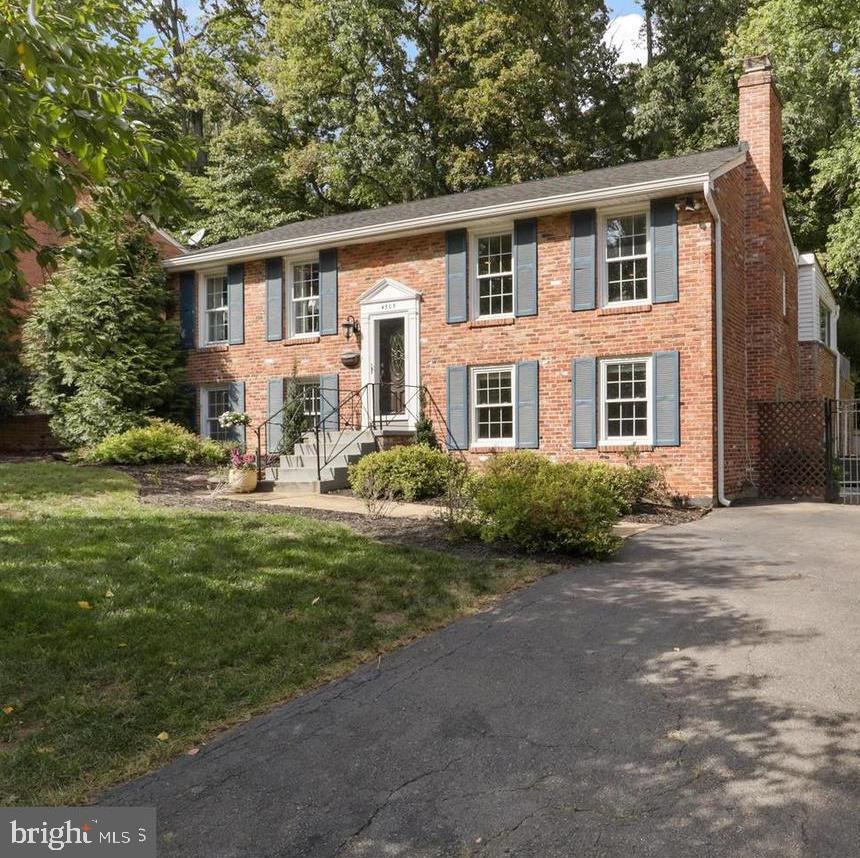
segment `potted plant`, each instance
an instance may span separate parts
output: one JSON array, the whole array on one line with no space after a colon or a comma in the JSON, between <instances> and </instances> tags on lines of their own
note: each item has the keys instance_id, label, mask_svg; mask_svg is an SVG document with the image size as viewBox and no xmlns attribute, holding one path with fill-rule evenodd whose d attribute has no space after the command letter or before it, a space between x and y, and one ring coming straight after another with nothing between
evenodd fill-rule
<instances>
[{"instance_id":1,"label":"potted plant","mask_svg":"<svg viewBox=\"0 0 860 858\"><path fill-rule=\"evenodd\" d=\"M257 472L256 455L252 452L243 453L240 449L235 448L230 451L230 466L228 474L228 488L235 493L247 493L254 492L257 486Z\"/></svg>"}]
</instances>

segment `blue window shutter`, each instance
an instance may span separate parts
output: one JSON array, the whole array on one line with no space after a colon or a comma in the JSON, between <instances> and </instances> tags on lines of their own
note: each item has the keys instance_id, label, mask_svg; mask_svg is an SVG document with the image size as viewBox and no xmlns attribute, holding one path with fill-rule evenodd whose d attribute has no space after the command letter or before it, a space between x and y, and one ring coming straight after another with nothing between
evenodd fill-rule
<instances>
[{"instance_id":1,"label":"blue window shutter","mask_svg":"<svg viewBox=\"0 0 860 858\"><path fill-rule=\"evenodd\" d=\"M596 250L597 246L596 225L596 211L592 209L572 212L571 218L571 306L574 311L595 309L596 304Z\"/></svg>"},{"instance_id":2,"label":"blue window shutter","mask_svg":"<svg viewBox=\"0 0 860 858\"><path fill-rule=\"evenodd\" d=\"M516 435L516 444L517 448L535 449L539 448L539 364L537 360L518 362L516 372L516 402L517 412Z\"/></svg>"},{"instance_id":3,"label":"blue window shutter","mask_svg":"<svg viewBox=\"0 0 860 858\"><path fill-rule=\"evenodd\" d=\"M448 429L447 448L457 450L466 450L469 446L469 390L468 367L464 366L449 366L447 372L446 405Z\"/></svg>"},{"instance_id":4,"label":"blue window shutter","mask_svg":"<svg viewBox=\"0 0 860 858\"><path fill-rule=\"evenodd\" d=\"M320 376L320 398L321 422L323 429L331 431L339 429L339 380L337 374L325 374Z\"/></svg>"},{"instance_id":5,"label":"blue window shutter","mask_svg":"<svg viewBox=\"0 0 860 858\"><path fill-rule=\"evenodd\" d=\"M675 205L675 198L669 199L651 200L651 224L652 270L653 279L652 294L654 303L676 302L679 298L678 277L678 256L677 211Z\"/></svg>"},{"instance_id":6,"label":"blue window shutter","mask_svg":"<svg viewBox=\"0 0 860 858\"><path fill-rule=\"evenodd\" d=\"M284 382L283 378L268 379L267 392L267 419L272 420L267 425L267 453L277 450L281 443L283 432Z\"/></svg>"},{"instance_id":7,"label":"blue window shutter","mask_svg":"<svg viewBox=\"0 0 860 858\"><path fill-rule=\"evenodd\" d=\"M572 364L572 437L573 447L581 449L597 447L597 363L594 357L574 358Z\"/></svg>"},{"instance_id":8,"label":"blue window shutter","mask_svg":"<svg viewBox=\"0 0 860 858\"><path fill-rule=\"evenodd\" d=\"M319 259L320 335L338 334L338 276L337 249L328 249L320 252Z\"/></svg>"},{"instance_id":9,"label":"blue window shutter","mask_svg":"<svg viewBox=\"0 0 860 858\"><path fill-rule=\"evenodd\" d=\"M468 238L466 229L447 231L446 236L446 319L448 323L454 323L466 321L468 317L468 272L467 253Z\"/></svg>"},{"instance_id":10,"label":"blue window shutter","mask_svg":"<svg viewBox=\"0 0 860 858\"><path fill-rule=\"evenodd\" d=\"M180 341L182 349L193 349L195 344L197 291L196 286L196 274L193 270L180 273Z\"/></svg>"},{"instance_id":11,"label":"blue window shutter","mask_svg":"<svg viewBox=\"0 0 860 858\"><path fill-rule=\"evenodd\" d=\"M535 316L538 311L538 282L537 219L517 220L514 225L515 279L515 316Z\"/></svg>"},{"instance_id":12,"label":"blue window shutter","mask_svg":"<svg viewBox=\"0 0 860 858\"><path fill-rule=\"evenodd\" d=\"M229 344L244 344L244 263L238 263L228 267L227 277L228 285L228 312Z\"/></svg>"},{"instance_id":13,"label":"blue window shutter","mask_svg":"<svg viewBox=\"0 0 860 858\"><path fill-rule=\"evenodd\" d=\"M653 357L654 377L653 383L654 397L654 446L680 446L680 368L679 353L676 351L656 352Z\"/></svg>"},{"instance_id":14,"label":"blue window shutter","mask_svg":"<svg viewBox=\"0 0 860 858\"><path fill-rule=\"evenodd\" d=\"M283 339L283 260L279 258L266 259L266 335L269 342Z\"/></svg>"},{"instance_id":15,"label":"blue window shutter","mask_svg":"<svg viewBox=\"0 0 860 858\"><path fill-rule=\"evenodd\" d=\"M233 381L229 383L229 402L231 410L237 412L245 412L245 383L240 381ZM232 427L233 439L241 443L246 443L246 427Z\"/></svg>"}]
</instances>

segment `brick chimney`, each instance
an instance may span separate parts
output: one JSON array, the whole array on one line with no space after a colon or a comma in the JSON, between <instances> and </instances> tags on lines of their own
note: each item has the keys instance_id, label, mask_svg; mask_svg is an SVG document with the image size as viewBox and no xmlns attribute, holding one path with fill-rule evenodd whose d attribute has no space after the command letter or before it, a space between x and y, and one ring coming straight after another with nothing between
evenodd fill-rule
<instances>
[{"instance_id":1,"label":"brick chimney","mask_svg":"<svg viewBox=\"0 0 860 858\"><path fill-rule=\"evenodd\" d=\"M739 139L748 145L748 158L745 169L744 265L746 290L747 334L747 381L749 402L795 399L799 396L799 346L797 334L797 272L790 235L786 230L783 209L783 152L782 105L776 86L771 62L767 56L756 56L744 61L742 74L738 81L739 101ZM785 314L783 310L783 288L786 295Z\"/></svg>"},{"instance_id":2,"label":"brick chimney","mask_svg":"<svg viewBox=\"0 0 860 858\"><path fill-rule=\"evenodd\" d=\"M783 143L782 126L782 103L776 87L772 66L768 55L762 55L744 60L742 76L738 79L739 99L739 139L749 145L750 158L771 198L771 204L781 213L782 203Z\"/></svg>"}]
</instances>

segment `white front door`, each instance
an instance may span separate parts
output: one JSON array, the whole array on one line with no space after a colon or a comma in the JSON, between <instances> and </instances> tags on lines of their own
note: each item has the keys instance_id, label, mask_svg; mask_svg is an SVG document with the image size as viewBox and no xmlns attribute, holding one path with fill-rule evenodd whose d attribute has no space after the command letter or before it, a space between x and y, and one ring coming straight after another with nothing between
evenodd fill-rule
<instances>
[{"instance_id":1,"label":"white front door","mask_svg":"<svg viewBox=\"0 0 860 858\"><path fill-rule=\"evenodd\" d=\"M365 422L368 426L372 421L389 428L413 429L420 414L421 406L419 364L420 295L397 281L384 279L360 298L362 345L361 350L362 386L371 385L365 400Z\"/></svg>"}]
</instances>

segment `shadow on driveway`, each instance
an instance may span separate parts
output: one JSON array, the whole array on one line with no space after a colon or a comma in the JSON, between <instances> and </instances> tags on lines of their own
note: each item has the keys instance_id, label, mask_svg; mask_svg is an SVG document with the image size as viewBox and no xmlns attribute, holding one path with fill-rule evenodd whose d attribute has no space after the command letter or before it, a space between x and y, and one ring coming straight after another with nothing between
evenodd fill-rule
<instances>
[{"instance_id":1,"label":"shadow on driveway","mask_svg":"<svg viewBox=\"0 0 860 858\"><path fill-rule=\"evenodd\" d=\"M247 723L187 758L105 796L101 803L157 805L163 855L186 856L496 856L848 856L858 854L860 793L858 710L860 508L801 504L723 510L683 527L657 529L630 542L615 560L558 573L517 594L494 610L463 620L337 682Z\"/></svg>"}]
</instances>

